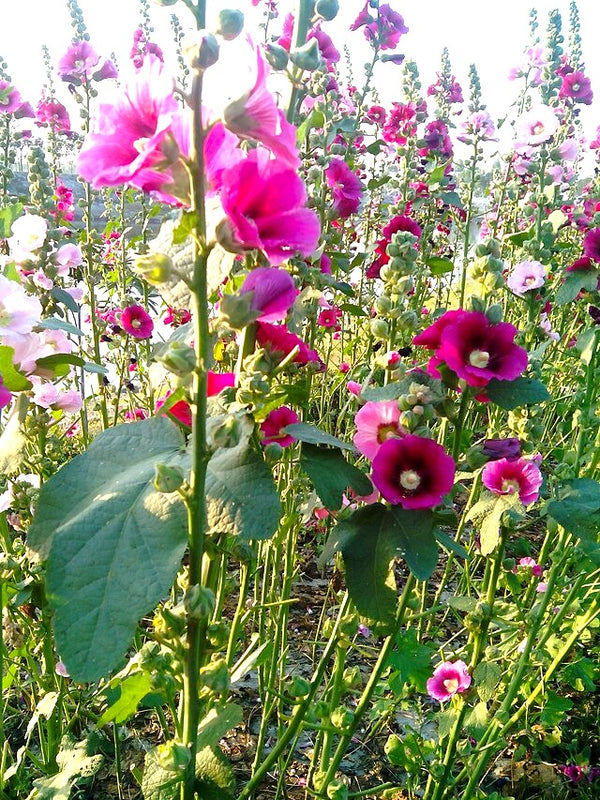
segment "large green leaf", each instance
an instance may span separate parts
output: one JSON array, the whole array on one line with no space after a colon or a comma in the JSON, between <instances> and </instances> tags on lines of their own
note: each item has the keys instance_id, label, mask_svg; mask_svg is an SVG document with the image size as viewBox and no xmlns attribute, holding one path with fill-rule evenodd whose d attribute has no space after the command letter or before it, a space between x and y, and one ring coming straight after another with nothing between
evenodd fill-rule
<instances>
[{"instance_id":1,"label":"large green leaf","mask_svg":"<svg viewBox=\"0 0 600 800\"><path fill-rule=\"evenodd\" d=\"M101 766L103 759L102 755L88 754L90 747L87 739L77 742L70 736L63 737L57 759L58 772L50 777L40 778L33 782L34 788L26 800L68 800L71 794L71 789L78 777L89 777L96 773Z\"/></svg>"},{"instance_id":2,"label":"large green leaf","mask_svg":"<svg viewBox=\"0 0 600 800\"><path fill-rule=\"evenodd\" d=\"M427 580L433 572L436 566L438 558L438 550L437 543L433 528L433 516L430 510L407 510L397 506L389 509L390 522L393 527L397 543L397 555L405 560L413 574L420 580Z\"/></svg>"},{"instance_id":3,"label":"large green leaf","mask_svg":"<svg viewBox=\"0 0 600 800\"><path fill-rule=\"evenodd\" d=\"M413 686L420 692L425 692L427 679L432 676L431 657L435 649L432 645L419 643L416 630L413 628L397 633L395 647L389 656L387 663L392 669L389 681L390 687L395 694L401 695L404 687L407 683Z\"/></svg>"},{"instance_id":4,"label":"large green leaf","mask_svg":"<svg viewBox=\"0 0 600 800\"><path fill-rule=\"evenodd\" d=\"M599 274L598 270L578 270L568 273L563 282L559 287L555 295L554 302L558 305L570 303L576 298L581 291L594 291L597 285Z\"/></svg>"},{"instance_id":5,"label":"large green leaf","mask_svg":"<svg viewBox=\"0 0 600 800\"><path fill-rule=\"evenodd\" d=\"M493 379L487 384L485 391L488 398L494 403L504 409L511 410L524 405L531 405L547 401L551 398L545 385L540 380L524 377L520 377L512 381L504 381Z\"/></svg>"},{"instance_id":6,"label":"large green leaf","mask_svg":"<svg viewBox=\"0 0 600 800\"><path fill-rule=\"evenodd\" d=\"M373 487L368 476L356 467L349 463L339 451L328 448L322 448L307 444L303 445L300 462L301 468L305 471L313 484L318 495L326 508L331 509L338 509L342 506L344 492L350 487L358 496L365 496L372 493Z\"/></svg>"},{"instance_id":7,"label":"large green leaf","mask_svg":"<svg viewBox=\"0 0 600 800\"><path fill-rule=\"evenodd\" d=\"M206 480L207 510L209 527L214 530L238 536L246 540L270 538L277 529L281 512L281 507L270 469L261 458L245 441L236 447L219 449L209 461Z\"/></svg>"},{"instance_id":8,"label":"large green leaf","mask_svg":"<svg viewBox=\"0 0 600 800\"><path fill-rule=\"evenodd\" d=\"M548 514L568 531L582 538L595 539L600 529L600 484L590 479L578 479L570 482L562 488L560 499L548 503Z\"/></svg>"},{"instance_id":9,"label":"large green leaf","mask_svg":"<svg viewBox=\"0 0 600 800\"><path fill-rule=\"evenodd\" d=\"M176 425L162 416L121 426L100 433L85 453L73 459L47 481L41 489L36 517L28 535L29 546L47 561L47 587L49 599L55 611L54 622L57 647L72 677L79 681L91 681L106 675L117 666L132 639L138 621L168 593L179 567L186 545L186 516L183 504L177 493L165 494L157 492L152 485L156 463L185 465L189 457L183 452L183 438Z\"/></svg>"},{"instance_id":10,"label":"large green leaf","mask_svg":"<svg viewBox=\"0 0 600 800\"><path fill-rule=\"evenodd\" d=\"M0 345L0 377L2 382L7 389L12 392L23 391L31 388L32 385L25 375L19 372L15 367L13 363L14 353L14 348L6 345Z\"/></svg>"},{"instance_id":11,"label":"large green leaf","mask_svg":"<svg viewBox=\"0 0 600 800\"><path fill-rule=\"evenodd\" d=\"M285 432L291 435L298 440L310 444L317 444L329 445L354 452L355 450L354 446L328 433L321 430L317 427L308 423L298 422L286 426Z\"/></svg>"}]
</instances>

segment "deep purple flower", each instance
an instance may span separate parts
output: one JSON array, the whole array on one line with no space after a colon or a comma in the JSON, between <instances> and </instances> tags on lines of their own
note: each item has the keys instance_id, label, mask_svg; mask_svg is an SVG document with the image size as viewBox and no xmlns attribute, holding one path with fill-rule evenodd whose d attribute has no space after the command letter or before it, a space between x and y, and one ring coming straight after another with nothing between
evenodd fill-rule
<instances>
[{"instance_id":1,"label":"deep purple flower","mask_svg":"<svg viewBox=\"0 0 600 800\"><path fill-rule=\"evenodd\" d=\"M333 206L339 217L346 218L357 211L362 197L362 187L358 178L343 159L335 157L330 160L329 165L325 171L325 175L328 186L332 189Z\"/></svg>"},{"instance_id":2,"label":"deep purple flower","mask_svg":"<svg viewBox=\"0 0 600 800\"><path fill-rule=\"evenodd\" d=\"M372 481L383 497L394 505L398 504L407 509L430 508L439 504L445 494L450 491L454 483L455 465L453 459L445 452L443 447L433 440L411 434L400 438L389 438L383 441L372 462Z\"/></svg>"},{"instance_id":3,"label":"deep purple flower","mask_svg":"<svg viewBox=\"0 0 600 800\"><path fill-rule=\"evenodd\" d=\"M154 326L153 320L143 307L139 305L132 305L123 309L120 316L120 325L127 333L135 338L142 339L150 338L152 334Z\"/></svg>"},{"instance_id":4,"label":"deep purple flower","mask_svg":"<svg viewBox=\"0 0 600 800\"><path fill-rule=\"evenodd\" d=\"M539 467L535 461L521 457L515 460L504 458L488 462L482 472L482 481L485 487L494 493L502 495L518 493L520 501L525 505L529 505L537 500L543 480Z\"/></svg>"},{"instance_id":5,"label":"deep purple flower","mask_svg":"<svg viewBox=\"0 0 600 800\"><path fill-rule=\"evenodd\" d=\"M448 159L452 157L453 153L453 148L449 133L448 126L441 120L434 120L427 124L423 137L423 141L425 142L425 146L419 149L419 155L426 156L430 153L435 153L444 158Z\"/></svg>"},{"instance_id":6,"label":"deep purple flower","mask_svg":"<svg viewBox=\"0 0 600 800\"><path fill-rule=\"evenodd\" d=\"M409 29L405 26L403 18L400 14L392 9L388 3L378 7L376 19L368 13L369 3L367 2L364 8L351 26L351 30L356 30L364 26L364 35L373 47L384 49L392 49L397 46L400 36L407 33Z\"/></svg>"},{"instance_id":7,"label":"deep purple flower","mask_svg":"<svg viewBox=\"0 0 600 800\"><path fill-rule=\"evenodd\" d=\"M284 270L273 268L257 268L247 275L240 289L241 295L252 291L251 309L261 314L256 319L265 322L273 322L285 319L287 312L294 302L298 294L291 275Z\"/></svg>"},{"instance_id":8,"label":"deep purple flower","mask_svg":"<svg viewBox=\"0 0 600 800\"><path fill-rule=\"evenodd\" d=\"M483 448L483 454L492 460L502 459L513 460L519 458L521 451L521 443L519 438L513 437L503 439L488 439L484 441Z\"/></svg>"},{"instance_id":9,"label":"deep purple flower","mask_svg":"<svg viewBox=\"0 0 600 800\"><path fill-rule=\"evenodd\" d=\"M320 53L323 59L328 62L334 64L340 60L340 54L329 35L323 31L318 27L317 27L310 30L307 36L307 41L313 38L317 41Z\"/></svg>"},{"instance_id":10,"label":"deep purple flower","mask_svg":"<svg viewBox=\"0 0 600 800\"><path fill-rule=\"evenodd\" d=\"M567 765L561 768L562 772L572 783L577 784L581 782L585 777L585 772L583 768L577 765Z\"/></svg>"},{"instance_id":11,"label":"deep purple flower","mask_svg":"<svg viewBox=\"0 0 600 800\"><path fill-rule=\"evenodd\" d=\"M427 682L427 691L430 697L441 702L449 699L457 693L461 693L470 687L472 680L468 670L467 664L461 660L453 662L443 662L436 667L431 678Z\"/></svg>"},{"instance_id":12,"label":"deep purple flower","mask_svg":"<svg viewBox=\"0 0 600 800\"><path fill-rule=\"evenodd\" d=\"M600 261L600 228L593 228L586 232L583 242L583 247L584 255L596 261Z\"/></svg>"},{"instance_id":13,"label":"deep purple flower","mask_svg":"<svg viewBox=\"0 0 600 800\"><path fill-rule=\"evenodd\" d=\"M565 268L565 272L583 272L594 271L596 268L596 266L588 255L578 259L569 266Z\"/></svg>"},{"instance_id":14,"label":"deep purple flower","mask_svg":"<svg viewBox=\"0 0 600 800\"><path fill-rule=\"evenodd\" d=\"M299 422L299 416L294 410L286 406L282 406L270 412L260 426L260 429L263 435L262 444L265 445L275 443L279 444L282 448L286 448L296 441L295 437L290 434L286 433L285 428L289 425Z\"/></svg>"},{"instance_id":15,"label":"deep purple flower","mask_svg":"<svg viewBox=\"0 0 600 800\"><path fill-rule=\"evenodd\" d=\"M588 105L592 105L593 95L590 79L585 76L583 72L579 71L573 71L562 76L562 83L559 92L559 98L564 99L568 99Z\"/></svg>"}]
</instances>

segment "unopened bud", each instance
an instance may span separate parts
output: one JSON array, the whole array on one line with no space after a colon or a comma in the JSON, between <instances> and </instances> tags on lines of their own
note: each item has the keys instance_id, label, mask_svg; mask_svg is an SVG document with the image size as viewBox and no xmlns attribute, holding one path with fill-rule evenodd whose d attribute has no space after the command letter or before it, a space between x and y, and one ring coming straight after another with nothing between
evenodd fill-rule
<instances>
[{"instance_id":1,"label":"unopened bud","mask_svg":"<svg viewBox=\"0 0 600 800\"><path fill-rule=\"evenodd\" d=\"M172 741L159 745L156 750L158 764L167 772L183 773L189 764L190 758L190 751L185 745Z\"/></svg>"},{"instance_id":2,"label":"unopened bud","mask_svg":"<svg viewBox=\"0 0 600 800\"><path fill-rule=\"evenodd\" d=\"M182 485L185 479L183 471L180 467L159 463L155 465L155 473L153 481L153 486L158 492L165 493L171 493L177 491Z\"/></svg>"},{"instance_id":3,"label":"unopened bud","mask_svg":"<svg viewBox=\"0 0 600 800\"><path fill-rule=\"evenodd\" d=\"M185 53L190 66L194 69L200 71L204 71L217 62L219 57L219 43L214 35L205 30L201 30L186 39L185 46Z\"/></svg>"},{"instance_id":4,"label":"unopened bud","mask_svg":"<svg viewBox=\"0 0 600 800\"><path fill-rule=\"evenodd\" d=\"M326 792L328 800L347 800L348 796L348 788L342 780L338 778L335 778L328 783Z\"/></svg>"},{"instance_id":5,"label":"unopened bud","mask_svg":"<svg viewBox=\"0 0 600 800\"><path fill-rule=\"evenodd\" d=\"M304 70L312 71L318 68L322 60L316 38L312 38L307 42L303 46L292 51L289 57L293 64Z\"/></svg>"},{"instance_id":6,"label":"unopened bud","mask_svg":"<svg viewBox=\"0 0 600 800\"><path fill-rule=\"evenodd\" d=\"M229 672L226 661L221 658L210 663L201 669L199 675L201 683L213 692L220 694L224 694L229 690L230 680Z\"/></svg>"},{"instance_id":7,"label":"unopened bud","mask_svg":"<svg viewBox=\"0 0 600 800\"><path fill-rule=\"evenodd\" d=\"M173 263L170 257L161 253L146 253L136 257L133 267L134 271L141 277L149 283L157 286L162 284L170 278L173 270Z\"/></svg>"},{"instance_id":8,"label":"unopened bud","mask_svg":"<svg viewBox=\"0 0 600 800\"><path fill-rule=\"evenodd\" d=\"M290 680L286 688L289 695L296 698L308 696L311 686L308 680L300 676L293 676Z\"/></svg>"},{"instance_id":9,"label":"unopened bud","mask_svg":"<svg viewBox=\"0 0 600 800\"><path fill-rule=\"evenodd\" d=\"M244 16L241 11L234 9L223 9L219 12L217 33L223 37L227 42L233 40L242 32L244 25Z\"/></svg>"},{"instance_id":10,"label":"unopened bud","mask_svg":"<svg viewBox=\"0 0 600 800\"><path fill-rule=\"evenodd\" d=\"M492 304L485 313L490 323L495 324L499 324L502 320L502 306L499 304Z\"/></svg>"},{"instance_id":11,"label":"unopened bud","mask_svg":"<svg viewBox=\"0 0 600 800\"><path fill-rule=\"evenodd\" d=\"M177 0L154 0L155 4L161 7L169 7L174 5L179 1Z\"/></svg>"},{"instance_id":12,"label":"unopened bud","mask_svg":"<svg viewBox=\"0 0 600 800\"><path fill-rule=\"evenodd\" d=\"M241 294L225 294L220 301L219 306L219 314L221 319L231 328L235 330L241 330L253 322L260 316L260 312L251 308L253 297L253 292L246 292Z\"/></svg>"},{"instance_id":13,"label":"unopened bud","mask_svg":"<svg viewBox=\"0 0 600 800\"><path fill-rule=\"evenodd\" d=\"M181 376L189 375L194 369L196 365L196 357L194 349L184 343L175 341L170 343L163 355L159 356L157 360L161 362L169 371L176 375Z\"/></svg>"},{"instance_id":14,"label":"unopened bud","mask_svg":"<svg viewBox=\"0 0 600 800\"><path fill-rule=\"evenodd\" d=\"M212 614L215 607L215 594L208 588L194 584L187 589L184 598L184 607L188 615L195 619L208 619Z\"/></svg>"},{"instance_id":15,"label":"unopened bud","mask_svg":"<svg viewBox=\"0 0 600 800\"><path fill-rule=\"evenodd\" d=\"M281 46L274 44L267 44L265 48L265 56L267 61L274 70L282 70L286 68L289 56L287 51Z\"/></svg>"}]
</instances>

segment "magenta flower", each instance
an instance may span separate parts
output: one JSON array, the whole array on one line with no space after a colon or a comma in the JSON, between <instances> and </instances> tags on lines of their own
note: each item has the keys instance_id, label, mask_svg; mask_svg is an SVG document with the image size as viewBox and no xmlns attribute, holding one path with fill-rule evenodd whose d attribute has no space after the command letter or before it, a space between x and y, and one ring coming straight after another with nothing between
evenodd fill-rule
<instances>
[{"instance_id":1,"label":"magenta flower","mask_svg":"<svg viewBox=\"0 0 600 800\"><path fill-rule=\"evenodd\" d=\"M242 138L260 142L270 150L278 160L295 170L300 164L296 142L296 131L294 126L286 120L284 112L278 109L274 98L266 85L269 69L258 47L255 49L257 66L255 83L251 90L225 107L223 114L223 121L227 128Z\"/></svg>"},{"instance_id":2,"label":"magenta flower","mask_svg":"<svg viewBox=\"0 0 600 800\"><path fill-rule=\"evenodd\" d=\"M562 83L559 92L559 98L571 100L591 106L593 99L593 93L590 79L585 76L583 72L577 70L567 73L562 76Z\"/></svg>"},{"instance_id":3,"label":"magenta flower","mask_svg":"<svg viewBox=\"0 0 600 800\"><path fill-rule=\"evenodd\" d=\"M132 305L123 309L120 316L120 325L127 333L135 338L140 339L150 338L153 332L154 324L152 319L142 306L138 305Z\"/></svg>"},{"instance_id":4,"label":"magenta flower","mask_svg":"<svg viewBox=\"0 0 600 800\"><path fill-rule=\"evenodd\" d=\"M600 261L600 228L595 228L587 231L583 241L583 250L585 256L595 261Z\"/></svg>"},{"instance_id":5,"label":"magenta flower","mask_svg":"<svg viewBox=\"0 0 600 800\"><path fill-rule=\"evenodd\" d=\"M10 391L5 386L2 379L2 375L0 375L0 410L9 405L12 399L12 395Z\"/></svg>"},{"instance_id":6,"label":"magenta flower","mask_svg":"<svg viewBox=\"0 0 600 800\"><path fill-rule=\"evenodd\" d=\"M332 158L325 172L325 176L328 186L332 189L333 207L339 217L346 218L357 211L362 197L362 186L358 178L342 158Z\"/></svg>"},{"instance_id":7,"label":"magenta flower","mask_svg":"<svg viewBox=\"0 0 600 800\"><path fill-rule=\"evenodd\" d=\"M207 378L207 396L210 397L219 394L223 389L235 386L235 373L231 372L223 373L216 373L208 369Z\"/></svg>"},{"instance_id":8,"label":"magenta flower","mask_svg":"<svg viewBox=\"0 0 600 800\"><path fill-rule=\"evenodd\" d=\"M256 339L260 347L266 348L273 353L280 353L282 358L288 355L297 347L298 351L293 359L293 363L302 364L312 363L323 364L317 352L308 348L305 342L282 325L273 325L269 323L260 322L257 324Z\"/></svg>"},{"instance_id":9,"label":"magenta flower","mask_svg":"<svg viewBox=\"0 0 600 800\"><path fill-rule=\"evenodd\" d=\"M472 680L468 670L467 664L461 660L453 662L443 662L436 667L431 678L427 682L427 691L430 697L441 702L448 700L456 694L461 693L470 687Z\"/></svg>"},{"instance_id":10,"label":"magenta flower","mask_svg":"<svg viewBox=\"0 0 600 800\"><path fill-rule=\"evenodd\" d=\"M130 184L144 191L158 190L161 185L169 183L170 177L163 173L178 156L167 158L161 149L176 118L180 115L179 106L173 94L174 86L173 80L167 73L162 62L155 56L149 56L127 85L124 91L110 104L100 104L98 113L92 124L92 130L85 139L78 160L78 168L82 177L96 187Z\"/></svg>"},{"instance_id":11,"label":"magenta flower","mask_svg":"<svg viewBox=\"0 0 600 800\"><path fill-rule=\"evenodd\" d=\"M69 133L71 129L69 115L64 105L58 101L54 100L45 100L43 97L38 104L35 115L36 119L36 124L43 127L49 126L55 133Z\"/></svg>"},{"instance_id":12,"label":"magenta flower","mask_svg":"<svg viewBox=\"0 0 600 800\"><path fill-rule=\"evenodd\" d=\"M289 425L299 422L299 416L295 411L286 406L282 406L270 412L260 426L260 429L263 435L262 444L265 445L274 443L279 444L282 448L286 448L296 441L295 437L285 432L285 428Z\"/></svg>"},{"instance_id":13,"label":"magenta flower","mask_svg":"<svg viewBox=\"0 0 600 800\"><path fill-rule=\"evenodd\" d=\"M515 460L509 460L505 458L488 462L482 472L482 481L485 487L494 493L502 495L518 493L520 501L525 505L529 505L537 500L543 480L539 467L534 461L521 457Z\"/></svg>"},{"instance_id":14,"label":"magenta flower","mask_svg":"<svg viewBox=\"0 0 600 800\"><path fill-rule=\"evenodd\" d=\"M321 56L326 62L333 64L337 63L340 59L340 54L329 35L323 31L318 27L309 30L307 37L307 41L314 38L317 42Z\"/></svg>"},{"instance_id":15,"label":"magenta flower","mask_svg":"<svg viewBox=\"0 0 600 800\"><path fill-rule=\"evenodd\" d=\"M14 113L23 103L20 93L6 80L0 80L0 113L7 114Z\"/></svg>"},{"instance_id":16,"label":"magenta flower","mask_svg":"<svg viewBox=\"0 0 600 800\"><path fill-rule=\"evenodd\" d=\"M435 350L434 357L429 362L429 371L434 373L442 361L470 386L483 387L493 378L510 381L515 379L523 373L527 366L527 352L513 342L518 330L509 323L491 323L484 313L458 310L446 313L431 326L413 339L413 344L422 345Z\"/></svg>"},{"instance_id":17,"label":"magenta flower","mask_svg":"<svg viewBox=\"0 0 600 800\"><path fill-rule=\"evenodd\" d=\"M235 250L259 249L263 251L272 264L276 266L298 252L305 256L311 255L316 248L320 233L320 225L316 213L306 207L306 192L303 182L296 172L277 160L271 159L268 151L263 148L256 148L243 160L221 173L221 202L231 228L231 233L221 229L221 243Z\"/></svg>"},{"instance_id":18,"label":"magenta flower","mask_svg":"<svg viewBox=\"0 0 600 800\"><path fill-rule=\"evenodd\" d=\"M343 314L342 310L334 306L328 306L321 311L317 319L317 324L325 328L333 329L339 332L340 328L339 321Z\"/></svg>"},{"instance_id":19,"label":"magenta flower","mask_svg":"<svg viewBox=\"0 0 600 800\"><path fill-rule=\"evenodd\" d=\"M57 67L57 73L61 80L72 84L79 85L90 79L95 68L99 61L99 56L89 42L85 41L74 41L69 46L67 51L59 61Z\"/></svg>"},{"instance_id":20,"label":"magenta flower","mask_svg":"<svg viewBox=\"0 0 600 800\"><path fill-rule=\"evenodd\" d=\"M538 261L524 261L515 265L507 279L507 285L510 290L519 297L523 297L526 292L542 287L545 283L546 273L545 267Z\"/></svg>"},{"instance_id":21,"label":"magenta flower","mask_svg":"<svg viewBox=\"0 0 600 800\"><path fill-rule=\"evenodd\" d=\"M454 483L455 465L453 459L445 453L444 448L433 440L411 434L400 438L388 438L381 445L372 462L372 481L383 497L394 506L398 504L407 509L430 508L439 504L444 496L450 491Z\"/></svg>"},{"instance_id":22,"label":"magenta flower","mask_svg":"<svg viewBox=\"0 0 600 800\"><path fill-rule=\"evenodd\" d=\"M543 576L543 567L539 564L531 557L522 557L518 562L518 567L525 569L531 570L531 574L538 578Z\"/></svg>"},{"instance_id":23,"label":"magenta flower","mask_svg":"<svg viewBox=\"0 0 600 800\"><path fill-rule=\"evenodd\" d=\"M392 49L397 46L400 36L408 32L408 28L404 24L403 17L391 8L389 4L379 6L376 19L371 17L368 10L370 5L367 1L364 8L351 26L352 31L364 27L364 36L373 46L383 49Z\"/></svg>"},{"instance_id":24,"label":"magenta flower","mask_svg":"<svg viewBox=\"0 0 600 800\"><path fill-rule=\"evenodd\" d=\"M240 294L252 293L250 308L261 314L256 319L263 322L272 322L284 320L288 311L294 303L298 294L291 275L283 270L275 268L257 268L247 275L240 289Z\"/></svg>"},{"instance_id":25,"label":"magenta flower","mask_svg":"<svg viewBox=\"0 0 600 800\"><path fill-rule=\"evenodd\" d=\"M381 402L369 401L356 413L355 420L357 430L353 440L355 445L359 452L371 460L375 457L382 444L390 438L399 438L406 435L407 431L400 426L400 410L396 401L385 401Z\"/></svg>"}]
</instances>

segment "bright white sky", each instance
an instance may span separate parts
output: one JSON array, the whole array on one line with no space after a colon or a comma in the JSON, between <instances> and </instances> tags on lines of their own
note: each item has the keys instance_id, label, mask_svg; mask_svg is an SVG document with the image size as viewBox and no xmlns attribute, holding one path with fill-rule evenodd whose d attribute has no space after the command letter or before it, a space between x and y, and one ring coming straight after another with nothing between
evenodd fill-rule
<instances>
[{"instance_id":1,"label":"bright white sky","mask_svg":"<svg viewBox=\"0 0 600 800\"><path fill-rule=\"evenodd\" d=\"M401 13L410 32L401 38L399 50L419 65L424 88L435 80L442 48L448 46L454 73L467 93L469 63L475 63L479 71L485 101L493 117L503 116L516 96L517 87L506 79L509 68L520 61L522 52L529 43L528 15L531 4L524 0L387 0L393 8ZM35 105L45 78L41 50L42 44L47 44L55 63L64 52L72 36L66 0L19 0L11 4L10 15L5 15L0 30L0 54L8 63L13 80L23 96ZM114 50L120 65L127 63L133 31L140 22L140 10L137 0L79 0L94 48L105 58ZM596 0L578 0L586 73L591 79L596 98L592 107L582 107L582 118L587 135L592 135L600 122L600 49L597 45L597 36L600 29L600 2ZM339 48L345 41L360 65L368 56L362 32L349 33L348 26L363 6L365 0L339 0L342 10L337 20L324 26ZM168 48L171 40L169 16L176 9L183 24L190 16L183 4L162 8L152 5L151 11L156 41ZM394 88L402 69L392 64L378 66L376 83L386 104L398 98ZM544 40L548 12L556 7L562 14L564 32L568 29L569 0L537 0L541 35ZM239 7L251 19L256 19L258 9L253 9L249 0L207 0L209 16L223 7ZM283 19L283 11L280 18L271 23L272 32L279 32ZM66 103L68 91L57 83L58 94ZM292 3L288 0L280 0L280 8L288 10Z\"/></svg>"}]
</instances>

